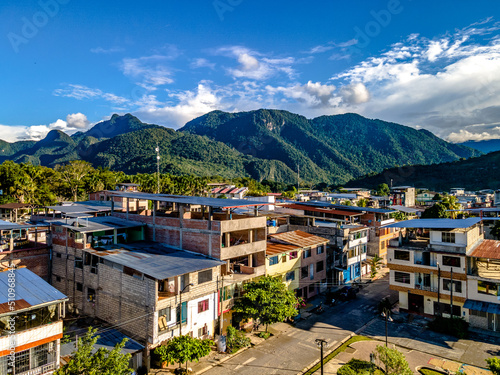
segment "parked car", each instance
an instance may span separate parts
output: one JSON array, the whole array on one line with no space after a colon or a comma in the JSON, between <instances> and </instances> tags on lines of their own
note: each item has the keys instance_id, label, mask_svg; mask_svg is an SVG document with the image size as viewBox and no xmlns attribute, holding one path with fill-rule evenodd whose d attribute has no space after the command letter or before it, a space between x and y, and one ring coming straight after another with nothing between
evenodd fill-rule
<instances>
[{"instance_id":1,"label":"parked car","mask_svg":"<svg viewBox=\"0 0 500 375\"><path fill-rule=\"evenodd\" d=\"M348 300L355 299L358 289L351 286L344 286L339 292L339 298L342 300Z\"/></svg>"}]
</instances>

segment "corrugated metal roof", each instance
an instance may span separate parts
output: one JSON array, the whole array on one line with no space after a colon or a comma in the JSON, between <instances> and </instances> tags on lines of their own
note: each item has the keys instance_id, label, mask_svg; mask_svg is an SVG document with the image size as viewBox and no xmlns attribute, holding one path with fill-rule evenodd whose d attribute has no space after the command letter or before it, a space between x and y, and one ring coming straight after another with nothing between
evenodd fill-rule
<instances>
[{"instance_id":1,"label":"corrugated metal roof","mask_svg":"<svg viewBox=\"0 0 500 375\"><path fill-rule=\"evenodd\" d=\"M384 228L414 228L437 229L463 229L468 228L480 222L482 218L472 217L471 218L461 219L449 219L445 218L441 219L418 219L402 221L384 226Z\"/></svg>"},{"instance_id":2,"label":"corrugated metal roof","mask_svg":"<svg viewBox=\"0 0 500 375\"><path fill-rule=\"evenodd\" d=\"M297 202L297 204L301 205L333 208L348 211L362 212L385 213L391 213L395 211L391 210L385 209L366 207L349 206L343 205L333 204L326 202L319 202L316 201L312 202Z\"/></svg>"},{"instance_id":3,"label":"corrugated metal roof","mask_svg":"<svg viewBox=\"0 0 500 375\"><path fill-rule=\"evenodd\" d=\"M391 209L407 213L414 213L421 212L424 210L408 207L400 205L393 205L388 207L391 208Z\"/></svg>"},{"instance_id":4,"label":"corrugated metal roof","mask_svg":"<svg viewBox=\"0 0 500 375\"><path fill-rule=\"evenodd\" d=\"M280 244L280 243L267 242L266 253L266 255L274 255L286 252L300 249L300 247L295 245Z\"/></svg>"},{"instance_id":5,"label":"corrugated metal roof","mask_svg":"<svg viewBox=\"0 0 500 375\"><path fill-rule=\"evenodd\" d=\"M496 259L500 259L500 241L484 239L477 247L475 247L469 255L469 256L473 257L482 258Z\"/></svg>"},{"instance_id":6,"label":"corrugated metal roof","mask_svg":"<svg viewBox=\"0 0 500 375\"><path fill-rule=\"evenodd\" d=\"M287 206L285 206L292 209L296 209L315 212L329 213L342 216L358 216L362 213L358 213L333 209L325 209L308 206L301 205L297 204L291 204Z\"/></svg>"},{"instance_id":7,"label":"corrugated metal roof","mask_svg":"<svg viewBox=\"0 0 500 375\"><path fill-rule=\"evenodd\" d=\"M276 240L287 243L302 247L306 247L318 245L328 243L329 241L328 239L317 236L298 230L294 231L287 232L274 234L269 236L271 240L275 239Z\"/></svg>"},{"instance_id":8,"label":"corrugated metal roof","mask_svg":"<svg viewBox=\"0 0 500 375\"><path fill-rule=\"evenodd\" d=\"M34 207L37 205L33 205L25 203L8 203L0 205L0 209L11 209L28 208Z\"/></svg>"},{"instance_id":9,"label":"corrugated metal roof","mask_svg":"<svg viewBox=\"0 0 500 375\"><path fill-rule=\"evenodd\" d=\"M142 193L116 192L112 192L117 196L134 199L142 199L156 201L184 204L193 205L199 205L224 209L229 209L229 208L270 205L274 203L264 202L258 202L241 199L229 199L213 198L189 196L169 195Z\"/></svg>"},{"instance_id":10,"label":"corrugated metal roof","mask_svg":"<svg viewBox=\"0 0 500 375\"><path fill-rule=\"evenodd\" d=\"M73 218L64 220L51 221L51 225L57 225L65 227L77 232L84 233L89 233L99 231L111 230L117 228L131 228L135 227L146 226L146 223L137 222L112 216L103 216L101 217L94 217L78 219Z\"/></svg>"},{"instance_id":11,"label":"corrugated metal roof","mask_svg":"<svg viewBox=\"0 0 500 375\"><path fill-rule=\"evenodd\" d=\"M0 305L8 303L9 299L9 274L14 273L15 277L15 300L24 300L25 303L18 305L17 309L25 308L29 306L35 306L58 301L67 300L66 296L34 273L26 268L21 268L9 271L0 272Z\"/></svg>"},{"instance_id":12,"label":"corrugated metal roof","mask_svg":"<svg viewBox=\"0 0 500 375\"><path fill-rule=\"evenodd\" d=\"M106 329L105 327L104 331L96 333L99 337L93 349L92 353L94 353L101 348L104 348L111 351L113 348L125 338L129 339L121 350L121 354L132 354L136 352L144 349L144 346L140 344L134 340L115 329ZM76 340L69 342L60 344L60 354L62 357L71 356L76 349Z\"/></svg>"},{"instance_id":13,"label":"corrugated metal roof","mask_svg":"<svg viewBox=\"0 0 500 375\"><path fill-rule=\"evenodd\" d=\"M175 249L158 243L148 242L138 242L129 244L119 244L100 247L99 250L93 249L87 249L86 251L110 261L133 269L159 280L192 272L195 272L225 264L225 262L209 258L200 254Z\"/></svg>"}]
</instances>

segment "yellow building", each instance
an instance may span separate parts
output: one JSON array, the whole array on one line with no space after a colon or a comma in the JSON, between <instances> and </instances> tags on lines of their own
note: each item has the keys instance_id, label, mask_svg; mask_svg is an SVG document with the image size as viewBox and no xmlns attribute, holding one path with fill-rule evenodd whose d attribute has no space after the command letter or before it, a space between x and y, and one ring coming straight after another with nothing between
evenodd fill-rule
<instances>
[{"instance_id":1,"label":"yellow building","mask_svg":"<svg viewBox=\"0 0 500 375\"><path fill-rule=\"evenodd\" d=\"M282 277L282 280L291 292L299 288L299 276L302 253L302 248L298 246L285 244L268 242L266 252L266 275L275 277L276 276Z\"/></svg>"}]
</instances>

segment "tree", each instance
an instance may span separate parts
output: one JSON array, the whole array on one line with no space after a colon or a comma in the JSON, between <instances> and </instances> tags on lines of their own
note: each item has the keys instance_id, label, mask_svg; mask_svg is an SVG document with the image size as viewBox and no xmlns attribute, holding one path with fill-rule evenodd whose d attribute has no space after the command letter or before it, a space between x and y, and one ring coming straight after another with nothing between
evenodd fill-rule
<instances>
[{"instance_id":1,"label":"tree","mask_svg":"<svg viewBox=\"0 0 500 375\"><path fill-rule=\"evenodd\" d=\"M70 190L74 201L78 201L78 192L83 183L83 178L89 174L94 169L90 163L80 160L75 160L63 166L57 165L56 169L60 174L62 180L66 183Z\"/></svg>"},{"instance_id":2,"label":"tree","mask_svg":"<svg viewBox=\"0 0 500 375\"><path fill-rule=\"evenodd\" d=\"M377 345L376 350L374 354L377 359L384 364L385 368L385 373L388 375L412 375L413 373L409 366L408 362L406 361L405 357L402 353L395 349L391 349L385 346Z\"/></svg>"},{"instance_id":3,"label":"tree","mask_svg":"<svg viewBox=\"0 0 500 375\"><path fill-rule=\"evenodd\" d=\"M500 375L500 359L497 357L493 357L491 358L487 358L486 361L488 365L488 369L495 375Z\"/></svg>"},{"instance_id":4,"label":"tree","mask_svg":"<svg viewBox=\"0 0 500 375\"><path fill-rule=\"evenodd\" d=\"M427 208L422 214L421 218L445 218L449 217L449 212L447 212L447 207L443 204L439 202L435 204L431 207Z\"/></svg>"},{"instance_id":5,"label":"tree","mask_svg":"<svg viewBox=\"0 0 500 375\"><path fill-rule=\"evenodd\" d=\"M441 194L437 193L436 193L432 199L434 201L439 201L443 199L441 198L443 198Z\"/></svg>"},{"instance_id":6,"label":"tree","mask_svg":"<svg viewBox=\"0 0 500 375\"><path fill-rule=\"evenodd\" d=\"M382 259L377 255L375 255L375 256L371 258L369 262L370 263L371 273L370 275L372 279L373 278L376 276L377 272L381 265Z\"/></svg>"},{"instance_id":7,"label":"tree","mask_svg":"<svg viewBox=\"0 0 500 375\"><path fill-rule=\"evenodd\" d=\"M398 221L401 221L406 220L406 214L404 212L400 211L396 211L390 214L391 218L393 218Z\"/></svg>"},{"instance_id":8,"label":"tree","mask_svg":"<svg viewBox=\"0 0 500 375\"><path fill-rule=\"evenodd\" d=\"M448 211L448 215L455 220L457 212L454 210L459 210L461 207L456 197L451 195L447 195L441 200L441 204L447 209L445 210L450 210L452 211Z\"/></svg>"},{"instance_id":9,"label":"tree","mask_svg":"<svg viewBox=\"0 0 500 375\"><path fill-rule=\"evenodd\" d=\"M162 362L166 362L169 364L179 363L179 366L186 362L186 370L188 362L198 362L199 359L208 355L209 354L214 343L211 339L202 339L194 338L189 335L185 335L181 336L177 336L168 341L166 345L159 346L155 349L154 353L160 356Z\"/></svg>"},{"instance_id":10,"label":"tree","mask_svg":"<svg viewBox=\"0 0 500 375\"><path fill-rule=\"evenodd\" d=\"M382 183L378 185L376 189L376 195L381 196L387 196L390 194L390 190L389 186L385 183Z\"/></svg>"},{"instance_id":11,"label":"tree","mask_svg":"<svg viewBox=\"0 0 500 375\"><path fill-rule=\"evenodd\" d=\"M121 351L128 339L124 339L121 343L115 345L114 349L110 350L101 348L96 351L94 347L99 337L95 335L97 330L90 327L85 336L77 340L76 350L73 353L69 363L59 368L54 374L57 375L127 375L133 372L129 367L130 354L122 354Z\"/></svg>"},{"instance_id":12,"label":"tree","mask_svg":"<svg viewBox=\"0 0 500 375\"><path fill-rule=\"evenodd\" d=\"M494 225L490 232L497 240L500 240L500 220L496 220Z\"/></svg>"},{"instance_id":13,"label":"tree","mask_svg":"<svg viewBox=\"0 0 500 375\"><path fill-rule=\"evenodd\" d=\"M361 198L363 199L361 199L357 202L357 206L360 207L367 207L368 203L368 201L369 200Z\"/></svg>"},{"instance_id":14,"label":"tree","mask_svg":"<svg viewBox=\"0 0 500 375\"><path fill-rule=\"evenodd\" d=\"M278 278L268 276L264 276L257 281L249 282L243 286L244 293L242 297L236 301L233 311L240 313L244 319L259 319L262 324L265 324L267 333L269 324L280 322L297 315L297 308L298 301L294 294L286 288L285 284Z\"/></svg>"}]
</instances>

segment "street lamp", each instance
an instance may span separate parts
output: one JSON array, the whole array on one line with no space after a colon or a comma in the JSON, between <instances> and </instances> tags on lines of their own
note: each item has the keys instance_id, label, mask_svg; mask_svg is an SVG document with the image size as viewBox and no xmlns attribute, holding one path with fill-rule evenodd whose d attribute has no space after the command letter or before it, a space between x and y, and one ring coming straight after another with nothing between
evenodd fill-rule
<instances>
[{"instance_id":1,"label":"street lamp","mask_svg":"<svg viewBox=\"0 0 500 375\"><path fill-rule=\"evenodd\" d=\"M441 278L440 270L440 266L438 261L437 263L438 272L437 295L437 305L438 309L437 314L439 317L441 314L440 297L440 276Z\"/></svg>"},{"instance_id":2,"label":"street lamp","mask_svg":"<svg viewBox=\"0 0 500 375\"><path fill-rule=\"evenodd\" d=\"M388 321L392 322L393 320L391 316L390 315L390 308L386 307L384 307L382 312L380 316L385 317L385 340L386 348L388 345Z\"/></svg>"},{"instance_id":3,"label":"street lamp","mask_svg":"<svg viewBox=\"0 0 500 375\"><path fill-rule=\"evenodd\" d=\"M192 283L190 283L185 286L184 287L180 292L180 312L179 317L180 317L179 321L180 327L179 325L180 335L178 336L182 336L182 293L190 286L194 286L194 284Z\"/></svg>"},{"instance_id":4,"label":"street lamp","mask_svg":"<svg viewBox=\"0 0 500 375\"><path fill-rule=\"evenodd\" d=\"M323 345L326 344L327 346L328 342L326 340L322 339L316 339L315 341L320 348L321 352L321 375L325 374L324 373L323 362Z\"/></svg>"}]
</instances>

